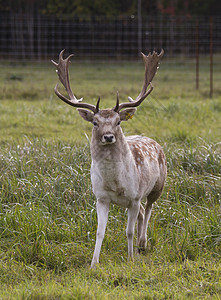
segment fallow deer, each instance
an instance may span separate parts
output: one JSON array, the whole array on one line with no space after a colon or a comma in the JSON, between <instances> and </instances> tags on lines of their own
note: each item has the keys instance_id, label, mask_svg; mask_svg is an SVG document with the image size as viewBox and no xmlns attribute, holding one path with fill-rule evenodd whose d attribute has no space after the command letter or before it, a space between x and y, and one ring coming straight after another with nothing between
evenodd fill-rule
<instances>
[{"instance_id":1,"label":"fallow deer","mask_svg":"<svg viewBox=\"0 0 221 300\"><path fill-rule=\"evenodd\" d=\"M158 68L159 62L164 53L163 49L159 55L155 51L151 54L145 55L141 53L145 66L145 77L142 90L135 100L128 96L129 102L119 104L119 97L117 92L117 98L116 105L111 109L99 109L100 97L98 99L96 106L88 103L83 103L82 99L77 99L70 88L69 79L68 68L71 55L63 60L64 49L60 54L58 63L51 61L57 66L57 73L61 82L66 90L69 98L60 93L56 84L55 91L56 95L62 100L68 104L77 108L81 117L87 121L93 124L92 136L90 149L92 158L91 171L91 177L93 192L97 199L96 207L97 211L98 223L95 248L91 265L93 269L99 262L99 257L108 218L109 206L112 203L128 209L128 220L126 232L128 241L128 258L133 260L133 241L135 225L137 220L137 249L145 249L147 242L147 228L152 209L153 203L158 199L162 192L164 185L167 171L166 164L166 159L162 148L157 142L147 137L137 135L125 137L120 126L121 121L126 121L130 119L136 111L136 107L140 105L145 98L150 94L153 89L151 82ZM145 209L140 202L146 198Z\"/></svg>"}]
</instances>

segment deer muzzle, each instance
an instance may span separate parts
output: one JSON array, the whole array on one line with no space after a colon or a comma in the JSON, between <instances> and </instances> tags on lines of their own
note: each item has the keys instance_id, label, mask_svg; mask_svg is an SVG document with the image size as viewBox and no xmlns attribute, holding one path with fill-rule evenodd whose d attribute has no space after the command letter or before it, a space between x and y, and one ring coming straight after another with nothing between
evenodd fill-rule
<instances>
[{"instance_id":1,"label":"deer muzzle","mask_svg":"<svg viewBox=\"0 0 221 300\"><path fill-rule=\"evenodd\" d=\"M102 136L101 141L103 145L109 144L112 144L116 142L116 139L114 135L110 133L106 133Z\"/></svg>"}]
</instances>

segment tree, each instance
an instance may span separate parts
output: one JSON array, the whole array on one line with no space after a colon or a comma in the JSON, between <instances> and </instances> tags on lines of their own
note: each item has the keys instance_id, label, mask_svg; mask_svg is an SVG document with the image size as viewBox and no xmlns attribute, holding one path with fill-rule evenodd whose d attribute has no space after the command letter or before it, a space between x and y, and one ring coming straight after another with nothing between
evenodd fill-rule
<instances>
[{"instance_id":1,"label":"tree","mask_svg":"<svg viewBox=\"0 0 221 300\"><path fill-rule=\"evenodd\" d=\"M9 1L0 0L0 11L8 11L18 13L27 13L32 14L39 12L46 14L68 16L72 15L73 16L110 16L137 15L137 0L92 0L94 1L88 0L7 0ZM179 15L221 15L221 0L215 0L161 0L151 1L141 0L142 8L142 15L148 15L167 14L172 16Z\"/></svg>"},{"instance_id":2,"label":"tree","mask_svg":"<svg viewBox=\"0 0 221 300\"><path fill-rule=\"evenodd\" d=\"M158 0L158 7L159 11L163 14L167 14L172 16L179 15L185 15L189 16L198 15L205 15L203 16L212 15L220 15L221 11L221 4L220 0L209 0L211 1L205 0Z\"/></svg>"},{"instance_id":3,"label":"tree","mask_svg":"<svg viewBox=\"0 0 221 300\"><path fill-rule=\"evenodd\" d=\"M74 0L76 1L70 0L48 0L44 2L44 6L41 10L46 14L64 15L85 16L96 16L100 15L105 16L114 16L123 14L126 15L134 13L135 9L135 0L125 0L121 1L117 0L93 0L95 1L87 0Z\"/></svg>"}]
</instances>

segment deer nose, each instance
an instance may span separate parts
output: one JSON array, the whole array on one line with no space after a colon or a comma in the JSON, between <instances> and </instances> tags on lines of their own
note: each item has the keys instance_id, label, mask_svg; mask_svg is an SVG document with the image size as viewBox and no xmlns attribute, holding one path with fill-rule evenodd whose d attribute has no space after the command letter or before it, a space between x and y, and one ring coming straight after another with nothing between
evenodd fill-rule
<instances>
[{"instance_id":1,"label":"deer nose","mask_svg":"<svg viewBox=\"0 0 221 300\"><path fill-rule=\"evenodd\" d=\"M114 140L114 135L112 134L105 134L103 137L105 141L105 142L110 143L112 143Z\"/></svg>"}]
</instances>

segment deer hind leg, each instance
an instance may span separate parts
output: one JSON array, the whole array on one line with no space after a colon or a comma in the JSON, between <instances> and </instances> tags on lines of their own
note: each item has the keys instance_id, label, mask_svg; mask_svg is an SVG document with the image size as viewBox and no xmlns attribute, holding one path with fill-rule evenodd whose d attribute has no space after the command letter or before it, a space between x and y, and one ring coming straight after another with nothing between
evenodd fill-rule
<instances>
[{"instance_id":1,"label":"deer hind leg","mask_svg":"<svg viewBox=\"0 0 221 300\"><path fill-rule=\"evenodd\" d=\"M128 241L128 260L132 260L133 262L133 241L135 225L137 220L140 208L140 204L139 202L135 204L128 208L128 220L126 232Z\"/></svg>"},{"instance_id":2,"label":"deer hind leg","mask_svg":"<svg viewBox=\"0 0 221 300\"><path fill-rule=\"evenodd\" d=\"M146 202L145 211L144 217L142 230L138 243L138 252L140 252L146 249L147 243L147 229L149 220L151 215L152 209L152 204L150 205L149 206Z\"/></svg>"},{"instance_id":3,"label":"deer hind leg","mask_svg":"<svg viewBox=\"0 0 221 300\"><path fill-rule=\"evenodd\" d=\"M153 203L159 198L162 192L162 190L158 190L160 191L154 191L150 193L147 197L147 201L145 207L145 211L144 215L143 226L142 230L138 243L138 252L145 250L147 245L147 229L150 217L151 217L152 207Z\"/></svg>"},{"instance_id":4,"label":"deer hind leg","mask_svg":"<svg viewBox=\"0 0 221 300\"><path fill-rule=\"evenodd\" d=\"M137 219L137 239L136 246L139 247L139 244L142 232L143 232L144 221L145 211L144 207L142 205L141 203L140 208ZM139 250L137 247L137 252L139 252Z\"/></svg>"}]
</instances>

